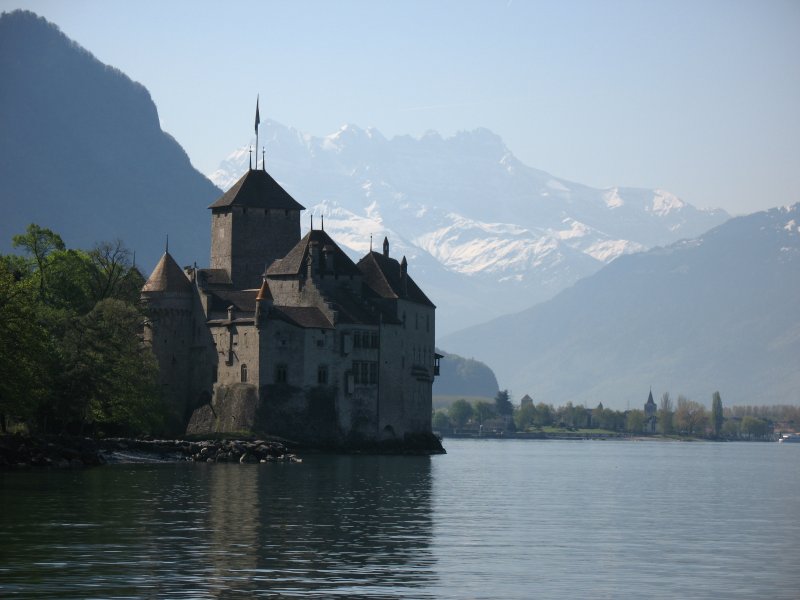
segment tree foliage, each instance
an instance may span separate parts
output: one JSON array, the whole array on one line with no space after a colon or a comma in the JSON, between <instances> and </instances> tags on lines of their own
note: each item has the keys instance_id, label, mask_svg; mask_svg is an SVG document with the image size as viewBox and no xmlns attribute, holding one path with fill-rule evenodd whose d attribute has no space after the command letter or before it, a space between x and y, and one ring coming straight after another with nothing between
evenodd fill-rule
<instances>
[{"instance_id":1,"label":"tree foliage","mask_svg":"<svg viewBox=\"0 0 800 600\"><path fill-rule=\"evenodd\" d=\"M703 434L708 421L706 410L702 405L696 402L679 395L675 412L675 425L680 433L692 436L698 434Z\"/></svg>"},{"instance_id":2,"label":"tree foliage","mask_svg":"<svg viewBox=\"0 0 800 600\"><path fill-rule=\"evenodd\" d=\"M59 235L32 223L24 234L13 237L14 247L22 249L27 256L8 255L0 258L0 340L3 350L0 354L0 424L5 428L8 418L33 430L52 432L64 431L138 433L158 432L162 422L163 411L156 379L157 367L151 351L142 345L140 335L142 320L137 304L143 278L130 262L130 253L120 241L99 244L90 251L67 249Z\"/></svg>"},{"instance_id":3,"label":"tree foliage","mask_svg":"<svg viewBox=\"0 0 800 600\"><path fill-rule=\"evenodd\" d=\"M434 430L451 429L451 423L450 419L446 413L442 410L438 410L433 413L432 419L432 426Z\"/></svg>"},{"instance_id":4,"label":"tree foliage","mask_svg":"<svg viewBox=\"0 0 800 600\"><path fill-rule=\"evenodd\" d=\"M714 438L719 437L721 433L724 420L723 409L720 393L717 390L713 395L712 399L711 418L711 422Z\"/></svg>"},{"instance_id":5,"label":"tree foliage","mask_svg":"<svg viewBox=\"0 0 800 600\"><path fill-rule=\"evenodd\" d=\"M658 419L659 428L662 434L669 435L673 433L673 404L669 392L664 392L659 402Z\"/></svg>"},{"instance_id":6,"label":"tree foliage","mask_svg":"<svg viewBox=\"0 0 800 600\"><path fill-rule=\"evenodd\" d=\"M8 417L18 421L28 421L34 418L37 406L44 400L50 387L48 357L49 336L39 319L36 309L36 300L39 292L38 283L34 278L22 276L21 271L13 270L13 261L0 260L0 349L0 429L5 432Z\"/></svg>"},{"instance_id":7,"label":"tree foliage","mask_svg":"<svg viewBox=\"0 0 800 600\"><path fill-rule=\"evenodd\" d=\"M495 412L499 415L503 416L508 415L512 415L514 411L514 407L510 399L510 395L507 389L505 389L498 392L495 397Z\"/></svg>"},{"instance_id":8,"label":"tree foliage","mask_svg":"<svg viewBox=\"0 0 800 600\"><path fill-rule=\"evenodd\" d=\"M490 402L480 401L475 404L474 413L475 418L479 424L481 424L497 415L494 405Z\"/></svg>"},{"instance_id":9,"label":"tree foliage","mask_svg":"<svg viewBox=\"0 0 800 600\"><path fill-rule=\"evenodd\" d=\"M45 290L48 271L47 266L47 258L55 251L62 251L66 248L61 237L49 229L41 227L35 224L29 224L25 234L15 235L12 239L13 248L21 248L30 255L30 257L35 263L40 296L43 297Z\"/></svg>"},{"instance_id":10,"label":"tree foliage","mask_svg":"<svg viewBox=\"0 0 800 600\"><path fill-rule=\"evenodd\" d=\"M473 415L473 408L471 404L464 399L460 399L451 404L448 410L448 415L453 426L457 428L463 428Z\"/></svg>"}]
</instances>

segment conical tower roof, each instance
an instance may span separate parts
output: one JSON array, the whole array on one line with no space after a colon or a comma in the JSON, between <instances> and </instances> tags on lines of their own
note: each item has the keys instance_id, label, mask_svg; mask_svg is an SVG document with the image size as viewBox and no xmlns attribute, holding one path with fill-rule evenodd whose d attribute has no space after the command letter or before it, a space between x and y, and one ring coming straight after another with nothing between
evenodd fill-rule
<instances>
[{"instance_id":1,"label":"conical tower roof","mask_svg":"<svg viewBox=\"0 0 800 600\"><path fill-rule=\"evenodd\" d=\"M192 293L192 288L191 283L183 271L169 253L165 252L148 279L142 288L142 292Z\"/></svg>"}]
</instances>

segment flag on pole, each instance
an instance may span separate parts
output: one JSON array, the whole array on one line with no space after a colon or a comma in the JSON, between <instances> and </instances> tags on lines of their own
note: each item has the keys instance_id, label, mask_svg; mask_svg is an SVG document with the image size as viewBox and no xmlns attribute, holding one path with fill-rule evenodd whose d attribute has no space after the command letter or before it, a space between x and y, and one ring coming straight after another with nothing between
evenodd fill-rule
<instances>
[{"instance_id":1,"label":"flag on pole","mask_svg":"<svg viewBox=\"0 0 800 600\"><path fill-rule=\"evenodd\" d=\"M260 123L259 106L259 100L257 95L257 104L255 118L255 130L256 136L258 133L258 127Z\"/></svg>"}]
</instances>

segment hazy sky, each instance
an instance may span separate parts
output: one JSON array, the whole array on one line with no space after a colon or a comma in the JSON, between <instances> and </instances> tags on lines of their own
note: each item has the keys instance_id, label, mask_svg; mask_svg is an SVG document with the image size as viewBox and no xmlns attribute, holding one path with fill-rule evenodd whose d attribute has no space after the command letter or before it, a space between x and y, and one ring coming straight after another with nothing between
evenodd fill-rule
<instances>
[{"instance_id":1,"label":"hazy sky","mask_svg":"<svg viewBox=\"0 0 800 600\"><path fill-rule=\"evenodd\" d=\"M196 1L0 0L0 9L28 8L47 18L102 61L117 67L148 88L159 110L162 126L186 149L196 167L207 174L231 151L250 142L256 93L261 93L261 115L315 135L331 134L344 123L375 127L388 137L436 130L445 135L482 126L497 132L523 163L592 186L662 187L697 205L742 213L800 201L800 0L476 1L244 1L210 2Z\"/></svg>"}]
</instances>

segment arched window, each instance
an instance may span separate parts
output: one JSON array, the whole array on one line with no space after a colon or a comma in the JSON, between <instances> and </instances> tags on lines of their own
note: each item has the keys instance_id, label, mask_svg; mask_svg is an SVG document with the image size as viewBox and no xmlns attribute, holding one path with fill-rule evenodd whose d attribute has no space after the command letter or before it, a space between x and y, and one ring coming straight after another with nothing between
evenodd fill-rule
<instances>
[{"instance_id":1,"label":"arched window","mask_svg":"<svg viewBox=\"0 0 800 600\"><path fill-rule=\"evenodd\" d=\"M241 380L242 384L247 382L247 374L248 376L247 369L247 365L242 363L241 368Z\"/></svg>"}]
</instances>

